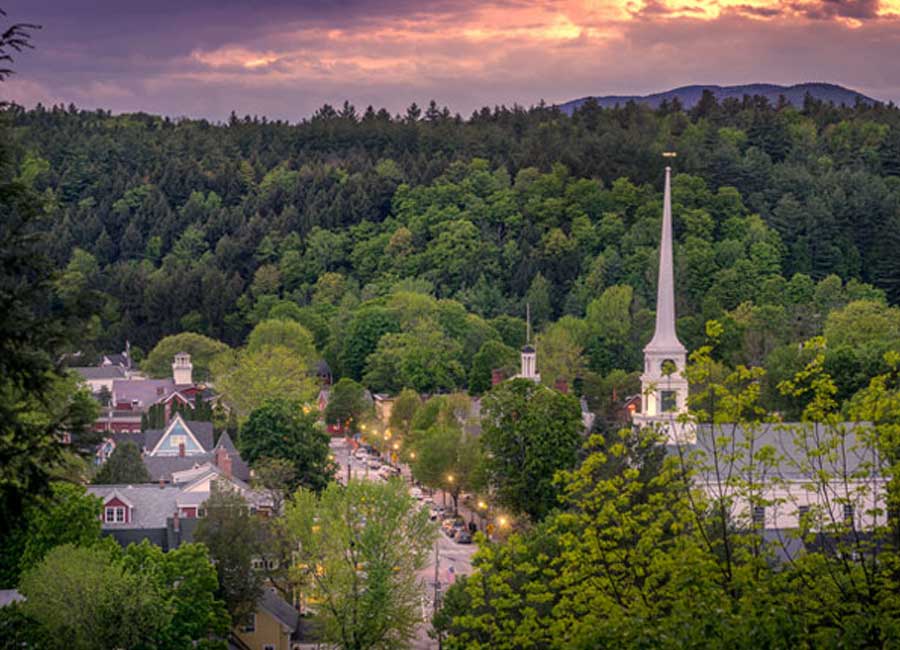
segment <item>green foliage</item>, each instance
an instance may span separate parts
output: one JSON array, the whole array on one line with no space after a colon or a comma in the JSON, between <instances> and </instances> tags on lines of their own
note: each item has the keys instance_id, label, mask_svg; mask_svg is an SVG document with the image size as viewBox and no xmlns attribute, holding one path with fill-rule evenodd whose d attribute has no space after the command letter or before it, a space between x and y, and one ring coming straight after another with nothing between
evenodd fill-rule
<instances>
[{"instance_id":1,"label":"green foliage","mask_svg":"<svg viewBox=\"0 0 900 650\"><path fill-rule=\"evenodd\" d=\"M457 508L459 495L464 490L475 492L482 486L482 456L479 440L466 432L455 422L454 424L436 424L416 435L412 446L415 452L415 457L411 463L411 471L416 480L430 487L447 491L453 497L455 510Z\"/></svg>"},{"instance_id":2,"label":"green foliage","mask_svg":"<svg viewBox=\"0 0 900 650\"><path fill-rule=\"evenodd\" d=\"M62 545L51 550L42 562L23 575L19 588L26 600L22 607L25 614L37 622L46 632L47 648L82 650L116 650L122 648L155 647L153 640L161 637L172 620L172 612L163 605L160 591L151 576L127 571L122 563L104 549Z\"/></svg>"},{"instance_id":3,"label":"green foliage","mask_svg":"<svg viewBox=\"0 0 900 650\"><path fill-rule=\"evenodd\" d=\"M191 355L194 381L203 381L210 378L210 367L214 357L228 350L228 346L203 335L189 332L168 336L160 340L152 349L142 364L142 369L152 377L167 378L172 376L172 366L175 355L181 352L186 352Z\"/></svg>"},{"instance_id":4,"label":"green foliage","mask_svg":"<svg viewBox=\"0 0 900 650\"><path fill-rule=\"evenodd\" d=\"M26 511L24 527L11 546L20 555L17 559L19 570L23 572L38 566L51 549L66 544L82 547L92 547L100 542L102 504L99 498L89 495L83 486L54 481L51 486L51 493L32 502Z\"/></svg>"},{"instance_id":5,"label":"green foliage","mask_svg":"<svg viewBox=\"0 0 900 650\"><path fill-rule=\"evenodd\" d=\"M331 389L324 416L326 423L346 425L351 432L355 432L360 422L371 409L371 405L366 398L365 387L351 379L345 377L339 380Z\"/></svg>"},{"instance_id":6,"label":"green foliage","mask_svg":"<svg viewBox=\"0 0 900 650\"><path fill-rule=\"evenodd\" d=\"M266 320L259 323L251 332L247 340L247 351L251 353L260 352L266 348L283 347L292 351L304 359L314 360L317 354L313 338L309 331L297 322L290 320Z\"/></svg>"},{"instance_id":7,"label":"green foliage","mask_svg":"<svg viewBox=\"0 0 900 650\"><path fill-rule=\"evenodd\" d=\"M487 340L472 358L472 364L469 372L468 387L469 391L474 394L480 394L488 390L492 384L493 370L499 370L506 376L512 375L517 361L517 354L514 349L497 340Z\"/></svg>"},{"instance_id":8,"label":"green foliage","mask_svg":"<svg viewBox=\"0 0 900 650\"><path fill-rule=\"evenodd\" d=\"M304 402L312 400L316 392L316 385L311 375L312 359L301 356L287 347L275 346L252 351L248 349L226 353L217 357L213 365L216 387L235 411L241 420L272 398Z\"/></svg>"},{"instance_id":9,"label":"green foliage","mask_svg":"<svg viewBox=\"0 0 900 650\"><path fill-rule=\"evenodd\" d=\"M403 387L410 387L420 392L450 391L461 386L464 379L464 369L458 358L462 351L460 343L444 335L436 322L424 321L417 324L411 331L397 334L387 334L379 340L377 349L367 357L364 381L372 390L394 392Z\"/></svg>"},{"instance_id":10,"label":"green foliage","mask_svg":"<svg viewBox=\"0 0 900 650\"><path fill-rule=\"evenodd\" d=\"M515 379L496 386L482 399L483 430L481 438L485 453L486 474L500 503L518 513L526 514L535 520L540 520L557 505L557 489L554 484L554 476L557 471L570 469L575 465L582 432L581 410L577 399L524 379Z\"/></svg>"},{"instance_id":11,"label":"green foliage","mask_svg":"<svg viewBox=\"0 0 900 650\"><path fill-rule=\"evenodd\" d=\"M158 547L145 540L138 544L131 544L124 550L123 563L126 570L135 574L148 576L155 586L160 597L158 606L171 612L171 621L161 636L159 643L161 647L182 650L198 647L207 650L224 650L231 622L224 603L216 597L218 586L217 573L204 546L196 543L182 545L168 552L164 552Z\"/></svg>"},{"instance_id":12,"label":"green foliage","mask_svg":"<svg viewBox=\"0 0 900 650\"><path fill-rule=\"evenodd\" d=\"M421 621L421 589L418 573L426 567L436 531L426 512L418 507L400 480L392 480L385 483L352 480L346 488L333 483L319 495L309 490L299 490L288 504L284 525L297 550L295 582L303 591L319 601L318 611L324 621L327 639L343 648L355 650L403 648L409 646Z\"/></svg>"},{"instance_id":13,"label":"green foliage","mask_svg":"<svg viewBox=\"0 0 900 650\"><path fill-rule=\"evenodd\" d=\"M334 469L329 460L329 437L317 421L318 413L294 401L282 399L268 399L252 412L241 429L240 448L243 458L252 464L263 458L283 459L291 463L296 473L290 484L291 488L301 485L316 490L321 490L330 480Z\"/></svg>"},{"instance_id":14,"label":"green foliage","mask_svg":"<svg viewBox=\"0 0 900 650\"><path fill-rule=\"evenodd\" d=\"M201 519L194 536L195 540L206 547L213 562L218 579L217 597L223 601L232 620L241 621L256 610L257 601L263 590L263 577L253 566L252 562L263 554L261 525L256 515L251 513L249 505L239 493L226 487L222 488L213 482L213 489L205 504L206 516Z\"/></svg>"},{"instance_id":15,"label":"green foliage","mask_svg":"<svg viewBox=\"0 0 900 650\"><path fill-rule=\"evenodd\" d=\"M96 484L127 484L146 483L150 482L150 476L143 462L141 452L133 441L127 440L118 445L104 464L96 474L92 482Z\"/></svg>"}]
</instances>

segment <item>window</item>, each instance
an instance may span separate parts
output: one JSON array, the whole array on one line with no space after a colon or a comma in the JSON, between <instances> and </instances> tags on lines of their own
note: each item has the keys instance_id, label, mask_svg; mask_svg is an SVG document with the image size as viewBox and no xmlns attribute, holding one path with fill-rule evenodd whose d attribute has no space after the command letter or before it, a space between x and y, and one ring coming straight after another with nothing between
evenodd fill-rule
<instances>
[{"instance_id":1,"label":"window","mask_svg":"<svg viewBox=\"0 0 900 650\"><path fill-rule=\"evenodd\" d=\"M277 559L270 559L266 561L266 565L269 570L274 570L278 569L279 563Z\"/></svg>"},{"instance_id":2,"label":"window","mask_svg":"<svg viewBox=\"0 0 900 650\"><path fill-rule=\"evenodd\" d=\"M170 447L178 448L182 445L186 445L186 435L171 435L169 439L170 439Z\"/></svg>"},{"instance_id":3,"label":"window","mask_svg":"<svg viewBox=\"0 0 900 650\"><path fill-rule=\"evenodd\" d=\"M248 615L240 629L244 632L255 632L256 614L255 613Z\"/></svg>"},{"instance_id":4,"label":"window","mask_svg":"<svg viewBox=\"0 0 900 650\"><path fill-rule=\"evenodd\" d=\"M798 519L800 524L804 523L804 520L809 517L810 509L810 505L802 505L798 507Z\"/></svg>"},{"instance_id":5,"label":"window","mask_svg":"<svg viewBox=\"0 0 900 650\"><path fill-rule=\"evenodd\" d=\"M660 369L661 373L665 376L669 376L673 374L677 371L677 364L671 359L666 359L660 363Z\"/></svg>"},{"instance_id":6,"label":"window","mask_svg":"<svg viewBox=\"0 0 900 650\"><path fill-rule=\"evenodd\" d=\"M112 506L105 508L105 523L124 523L126 520L124 507Z\"/></svg>"},{"instance_id":7,"label":"window","mask_svg":"<svg viewBox=\"0 0 900 650\"><path fill-rule=\"evenodd\" d=\"M763 527L765 525L766 517L765 506L753 506L752 513L752 521L755 526Z\"/></svg>"},{"instance_id":8,"label":"window","mask_svg":"<svg viewBox=\"0 0 900 650\"><path fill-rule=\"evenodd\" d=\"M263 650L275 650L275 646L271 644L264 644L263 646Z\"/></svg>"},{"instance_id":9,"label":"window","mask_svg":"<svg viewBox=\"0 0 900 650\"><path fill-rule=\"evenodd\" d=\"M854 522L855 509L853 504L843 504L843 516L845 523L846 523L852 526Z\"/></svg>"},{"instance_id":10,"label":"window","mask_svg":"<svg viewBox=\"0 0 900 650\"><path fill-rule=\"evenodd\" d=\"M259 558L255 558L251 560L251 565L254 570L261 570L265 568L265 561Z\"/></svg>"},{"instance_id":11,"label":"window","mask_svg":"<svg viewBox=\"0 0 900 650\"><path fill-rule=\"evenodd\" d=\"M677 395L676 391L671 391L663 390L661 394L660 402L661 406L661 412L672 412L677 410Z\"/></svg>"},{"instance_id":12,"label":"window","mask_svg":"<svg viewBox=\"0 0 900 650\"><path fill-rule=\"evenodd\" d=\"M202 518L206 516L206 513L205 508L198 508L197 512L197 516L198 518Z\"/></svg>"}]
</instances>

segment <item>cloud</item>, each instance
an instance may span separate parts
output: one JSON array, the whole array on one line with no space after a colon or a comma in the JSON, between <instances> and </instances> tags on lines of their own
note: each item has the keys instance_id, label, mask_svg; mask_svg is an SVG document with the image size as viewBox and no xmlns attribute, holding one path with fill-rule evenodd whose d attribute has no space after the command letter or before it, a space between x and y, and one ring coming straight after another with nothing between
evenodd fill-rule
<instances>
[{"instance_id":1,"label":"cloud","mask_svg":"<svg viewBox=\"0 0 900 650\"><path fill-rule=\"evenodd\" d=\"M884 99L900 100L900 31L899 0L796 0L790 4L773 0L583 0L469 0L428 3L410 0L339 0L332 3L261 0L251 8L236 0L162 1L133 10L131 3L98 0L97 9L61 9L51 0L20 0L21 6L9 8L10 19L43 23L34 50L19 58L19 78L36 84L29 90L19 87L19 97L46 97L120 111L136 110L224 119L232 111L295 120L311 114L324 103L341 104L346 98L361 108L369 104L398 113L413 101L423 104L432 98L464 114L485 105L563 101L591 94L646 93L692 83L720 83L834 81Z\"/></svg>"}]
</instances>

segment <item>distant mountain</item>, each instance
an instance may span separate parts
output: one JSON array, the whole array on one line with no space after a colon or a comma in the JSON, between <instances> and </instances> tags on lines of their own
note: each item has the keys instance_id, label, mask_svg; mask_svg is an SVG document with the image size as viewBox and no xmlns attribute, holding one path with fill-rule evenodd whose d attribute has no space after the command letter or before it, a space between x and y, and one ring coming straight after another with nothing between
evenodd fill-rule
<instances>
[{"instance_id":1,"label":"distant mountain","mask_svg":"<svg viewBox=\"0 0 900 650\"><path fill-rule=\"evenodd\" d=\"M824 83L806 83L789 86L759 83L733 86L701 85L686 86L663 92L642 96L635 95L594 97L600 106L607 108L633 101L656 108L664 101L671 101L677 97L685 108L692 108L700 99L705 89L714 93L718 101L728 98L742 99L744 95L763 95L775 104L781 94L794 106L801 106L807 93L817 99L839 105L854 105L857 99L870 104L879 101L839 85ZM569 115L591 97L585 97L560 104L560 109Z\"/></svg>"}]
</instances>

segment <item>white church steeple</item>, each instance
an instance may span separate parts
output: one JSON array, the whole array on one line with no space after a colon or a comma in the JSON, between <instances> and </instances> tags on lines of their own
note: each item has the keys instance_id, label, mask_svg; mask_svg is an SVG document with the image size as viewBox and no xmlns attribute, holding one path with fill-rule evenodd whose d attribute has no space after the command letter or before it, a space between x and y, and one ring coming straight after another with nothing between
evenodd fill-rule
<instances>
[{"instance_id":1,"label":"white church steeple","mask_svg":"<svg viewBox=\"0 0 900 650\"><path fill-rule=\"evenodd\" d=\"M641 377L642 393L641 412L634 415L634 423L640 426L659 426L666 436L669 443L694 441L695 436L693 428L677 421L679 415L687 413L688 381L682 374L686 365L686 349L677 337L674 292L671 191L671 167L667 166L665 170L665 181L663 213L660 244L655 332L651 340L644 348L644 369Z\"/></svg>"}]
</instances>

